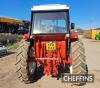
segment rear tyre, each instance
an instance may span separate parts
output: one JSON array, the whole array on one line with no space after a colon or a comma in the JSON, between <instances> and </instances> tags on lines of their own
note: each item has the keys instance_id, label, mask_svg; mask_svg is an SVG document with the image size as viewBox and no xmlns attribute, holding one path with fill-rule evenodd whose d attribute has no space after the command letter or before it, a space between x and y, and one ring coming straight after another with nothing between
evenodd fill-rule
<instances>
[{"instance_id":1,"label":"rear tyre","mask_svg":"<svg viewBox=\"0 0 100 88\"><path fill-rule=\"evenodd\" d=\"M99 40L99 38L97 37L95 37L95 40Z\"/></svg>"},{"instance_id":2,"label":"rear tyre","mask_svg":"<svg viewBox=\"0 0 100 88\"><path fill-rule=\"evenodd\" d=\"M71 45L71 55L73 59L72 68L72 74L82 74L87 76L88 72L87 64L86 63L86 59L84 47L82 41L78 40L79 41L72 42ZM77 83L78 85L82 85L86 84L86 81L84 82Z\"/></svg>"},{"instance_id":3,"label":"rear tyre","mask_svg":"<svg viewBox=\"0 0 100 88\"><path fill-rule=\"evenodd\" d=\"M29 65L31 64L28 63L29 53L29 49L30 43L24 40L23 39L20 43L20 45L18 49L17 50L16 62L15 66L16 65L17 72L16 70L18 77L19 79L20 77L21 81L25 81L23 82L28 83L32 82L32 75L34 74L30 74L30 70L29 72L30 68ZM35 62L33 66L34 66L33 68L35 69L35 68Z\"/></svg>"}]
</instances>

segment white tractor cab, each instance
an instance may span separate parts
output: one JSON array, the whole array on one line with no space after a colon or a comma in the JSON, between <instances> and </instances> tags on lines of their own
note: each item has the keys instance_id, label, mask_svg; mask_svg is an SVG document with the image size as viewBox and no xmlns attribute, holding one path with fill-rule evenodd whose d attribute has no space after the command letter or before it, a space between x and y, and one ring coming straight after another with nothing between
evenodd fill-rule
<instances>
[{"instance_id":1,"label":"white tractor cab","mask_svg":"<svg viewBox=\"0 0 100 88\"><path fill-rule=\"evenodd\" d=\"M41 33L39 34L46 33L65 33L69 34L70 30L69 14L69 7L68 5L60 4L51 4L49 5L44 5L34 6L31 8L32 12L31 19L31 28L32 26L30 33L31 34L36 33L34 34L38 34ZM73 23L71 28L74 28L74 24Z\"/></svg>"}]
</instances>

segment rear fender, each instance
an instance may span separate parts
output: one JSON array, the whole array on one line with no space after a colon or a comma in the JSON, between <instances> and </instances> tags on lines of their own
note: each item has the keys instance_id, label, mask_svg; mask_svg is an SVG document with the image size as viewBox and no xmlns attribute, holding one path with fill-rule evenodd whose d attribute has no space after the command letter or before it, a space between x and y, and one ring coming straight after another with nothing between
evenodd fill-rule
<instances>
[{"instance_id":1,"label":"rear fender","mask_svg":"<svg viewBox=\"0 0 100 88\"><path fill-rule=\"evenodd\" d=\"M77 41L78 39L78 34L75 32L71 32L70 35L71 42Z\"/></svg>"},{"instance_id":2,"label":"rear fender","mask_svg":"<svg viewBox=\"0 0 100 88\"><path fill-rule=\"evenodd\" d=\"M29 34L25 34L21 37L24 39L29 39L30 35L29 37Z\"/></svg>"}]
</instances>

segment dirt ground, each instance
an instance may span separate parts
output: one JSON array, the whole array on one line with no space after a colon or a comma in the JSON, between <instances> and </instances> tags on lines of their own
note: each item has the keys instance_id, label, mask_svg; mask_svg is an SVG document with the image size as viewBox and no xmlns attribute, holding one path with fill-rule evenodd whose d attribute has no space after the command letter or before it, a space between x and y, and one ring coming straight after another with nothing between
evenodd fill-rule
<instances>
[{"instance_id":1,"label":"dirt ground","mask_svg":"<svg viewBox=\"0 0 100 88\"><path fill-rule=\"evenodd\" d=\"M16 53L13 53L7 56L4 56L0 58L0 88L100 88L100 41L98 41L87 39L82 39L84 43L85 51L86 49L87 62L89 70L89 73L93 73L95 76L95 78L94 83L87 83L87 84L83 86L79 86L73 85L70 83L62 83L61 80L56 80L56 78L52 78L48 76L45 76L41 78L41 79L34 83L29 84L25 84L22 82L20 82L16 75L15 70L15 59Z\"/></svg>"}]
</instances>

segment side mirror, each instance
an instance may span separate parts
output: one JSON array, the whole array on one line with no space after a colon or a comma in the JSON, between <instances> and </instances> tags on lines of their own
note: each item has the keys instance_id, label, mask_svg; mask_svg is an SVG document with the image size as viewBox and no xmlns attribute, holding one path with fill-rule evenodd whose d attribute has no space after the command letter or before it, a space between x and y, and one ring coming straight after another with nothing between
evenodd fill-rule
<instances>
[{"instance_id":1,"label":"side mirror","mask_svg":"<svg viewBox=\"0 0 100 88\"><path fill-rule=\"evenodd\" d=\"M75 29L75 23L71 23L71 29Z\"/></svg>"}]
</instances>

